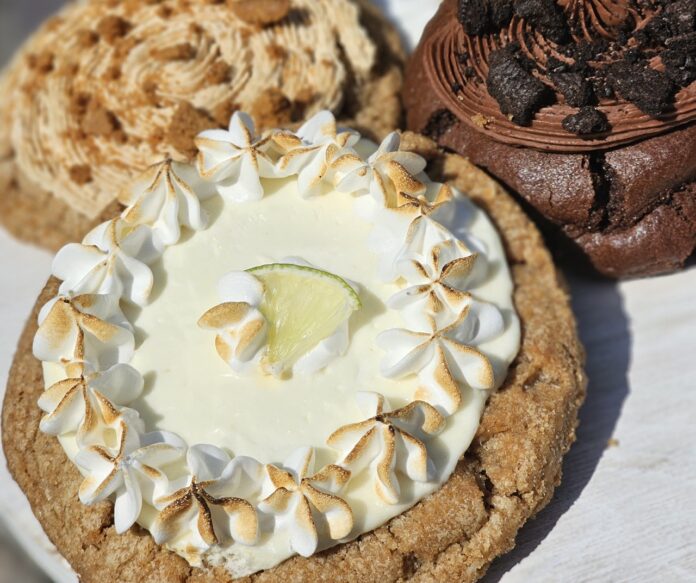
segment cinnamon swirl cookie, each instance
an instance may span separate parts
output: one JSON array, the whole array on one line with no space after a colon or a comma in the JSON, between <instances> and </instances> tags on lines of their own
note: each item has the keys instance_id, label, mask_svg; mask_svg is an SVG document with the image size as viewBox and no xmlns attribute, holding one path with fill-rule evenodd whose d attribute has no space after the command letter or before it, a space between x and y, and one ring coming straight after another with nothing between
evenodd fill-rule
<instances>
[{"instance_id":1,"label":"cinnamon swirl cookie","mask_svg":"<svg viewBox=\"0 0 696 583\"><path fill-rule=\"evenodd\" d=\"M409 127L434 137L441 145L461 153L512 188L563 243L582 252L600 273L614 277L642 276L678 270L696 246L696 6L695 0L662 1L654 0L445 0L426 30L409 67L404 95Z\"/></svg>"},{"instance_id":2,"label":"cinnamon swirl cookie","mask_svg":"<svg viewBox=\"0 0 696 583\"><path fill-rule=\"evenodd\" d=\"M442 154L426 139L392 132L378 144L338 125L332 113L322 110L294 132L277 129L258 135L249 116L236 111L227 130L206 130L195 140L199 153L196 166L163 159L127 187L120 197L126 209L114 209L78 243L66 244L55 257L52 274L18 349L3 409L3 444L10 468L52 540L85 582L314 581L477 580L496 556L512 547L519 526L548 502L560 478L561 459L571 443L584 390L583 357L565 292L536 230L500 187L463 159Z\"/></svg>"},{"instance_id":3,"label":"cinnamon swirl cookie","mask_svg":"<svg viewBox=\"0 0 696 583\"><path fill-rule=\"evenodd\" d=\"M196 153L193 139L199 131L225 123L234 110L246 110L261 128L294 123L324 108L333 111L340 119L381 136L398 125L401 112L398 94L401 84L402 49L395 30L371 3L346 0L231 0L227 2L175 0L148 2L92 0L70 4L29 39L0 79L0 221L17 236L53 249L82 235L89 224L113 201L119 189L144 168L165 156L183 162Z\"/></svg>"}]
</instances>

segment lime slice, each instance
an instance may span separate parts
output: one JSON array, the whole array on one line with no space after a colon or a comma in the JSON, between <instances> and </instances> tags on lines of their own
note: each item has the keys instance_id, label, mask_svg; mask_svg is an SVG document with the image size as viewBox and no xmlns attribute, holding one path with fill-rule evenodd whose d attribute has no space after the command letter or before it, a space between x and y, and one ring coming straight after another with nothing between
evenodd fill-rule
<instances>
[{"instance_id":1,"label":"lime slice","mask_svg":"<svg viewBox=\"0 0 696 583\"><path fill-rule=\"evenodd\" d=\"M360 300L354 289L343 279L326 271L293 264L277 263L250 268L246 271L261 281L264 286L264 298L259 309L268 322L268 348L263 364L275 374L280 374L290 368L304 354L313 348L322 340L328 337L356 311L362 306Z\"/></svg>"}]
</instances>

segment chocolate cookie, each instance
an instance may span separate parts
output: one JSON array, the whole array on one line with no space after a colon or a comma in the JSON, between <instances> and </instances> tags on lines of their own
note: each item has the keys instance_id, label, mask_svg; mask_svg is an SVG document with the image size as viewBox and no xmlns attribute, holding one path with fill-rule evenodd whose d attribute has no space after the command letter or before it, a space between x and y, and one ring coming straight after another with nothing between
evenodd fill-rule
<instances>
[{"instance_id":1,"label":"chocolate cookie","mask_svg":"<svg viewBox=\"0 0 696 583\"><path fill-rule=\"evenodd\" d=\"M0 222L17 236L54 250L77 237L113 200L125 181L166 155L180 161L195 155L193 137L204 129L226 124L233 110L241 109L253 115L258 128L290 125L323 109L331 109L343 122L384 135L399 124L403 53L397 32L371 3L346 0L232 0L225 2L170 0L159 2L114 2L107 0L72 3L42 27L24 45L0 79Z\"/></svg>"},{"instance_id":2,"label":"chocolate cookie","mask_svg":"<svg viewBox=\"0 0 696 583\"><path fill-rule=\"evenodd\" d=\"M491 214L505 243L515 285L514 301L522 324L522 346L503 386L490 398L474 442L442 488L384 526L357 539L308 558L294 557L274 568L244 579L251 581L414 581L437 580L475 581L482 576L494 558L512 548L518 528L547 503L560 479L562 457L573 441L578 409L584 396L583 352L579 343L566 292L536 229L512 200L496 183L459 156L442 154L427 138L406 134L402 146L428 158L432 173L449 179ZM135 527L120 536L114 531L112 503L106 502L89 507L80 504L76 494L81 477L56 440L38 431L41 412L36 402L44 387L41 365L30 353L38 307L57 292L57 281L52 279L44 290L18 348L3 408L3 443L11 472L27 495L46 532L85 582L116 580L126 582L195 582L230 581L230 576L223 567L194 568L177 555L157 546L148 533ZM102 218L113 216L115 207Z\"/></svg>"},{"instance_id":3,"label":"chocolate cookie","mask_svg":"<svg viewBox=\"0 0 696 583\"><path fill-rule=\"evenodd\" d=\"M582 252L600 273L613 277L636 277L668 272L680 268L696 246L696 4L695 0L653 1L488 0L481 2L446 0L428 26L408 68L404 97L409 128L426 134L490 172L524 199L550 231L564 235L558 241Z\"/></svg>"}]
</instances>

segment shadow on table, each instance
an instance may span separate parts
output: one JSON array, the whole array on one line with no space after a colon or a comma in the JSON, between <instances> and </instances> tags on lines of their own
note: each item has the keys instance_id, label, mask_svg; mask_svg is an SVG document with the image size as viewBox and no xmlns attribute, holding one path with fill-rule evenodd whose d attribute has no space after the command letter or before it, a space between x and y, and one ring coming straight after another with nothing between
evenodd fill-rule
<instances>
[{"instance_id":1,"label":"shadow on table","mask_svg":"<svg viewBox=\"0 0 696 583\"><path fill-rule=\"evenodd\" d=\"M497 583L505 574L534 550L552 530L559 519L573 504L593 476L612 435L624 402L629 392L627 373L630 364L631 346L631 336L621 296L615 282L584 279L578 276L570 276L569 281L573 298L573 308L577 318L580 336L587 350L587 373L590 380L586 400L579 414L580 422L577 433L577 440L565 458L563 466L563 480L550 504L520 530L517 537L515 549L494 562L482 583Z\"/></svg>"}]
</instances>

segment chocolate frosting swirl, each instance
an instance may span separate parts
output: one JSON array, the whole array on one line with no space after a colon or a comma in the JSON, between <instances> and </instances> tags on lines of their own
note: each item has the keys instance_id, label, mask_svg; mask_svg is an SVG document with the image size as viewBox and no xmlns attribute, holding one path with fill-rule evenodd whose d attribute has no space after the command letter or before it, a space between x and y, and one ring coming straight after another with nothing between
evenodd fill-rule
<instances>
[{"instance_id":1,"label":"chocolate frosting swirl","mask_svg":"<svg viewBox=\"0 0 696 583\"><path fill-rule=\"evenodd\" d=\"M469 126L503 143L549 151L569 153L605 149L626 144L661 133L696 120L696 81L676 91L673 107L662 116L652 117L618 95L598 100L597 107L607 118L612 129L603 133L579 136L564 130L561 121L579 110L569 105L550 80L547 67L550 59L572 64L573 60L562 47L548 39L524 19L514 14L506 28L483 35L468 35L458 20L456 0L445 0L439 14L439 25L431 28L431 34L422 40L425 70L438 96L453 114ZM528 126L517 125L501 111L497 101L489 93L486 82L489 71L489 59L492 52L513 43L519 45L521 53L535 64L535 76L552 90L556 102L541 108ZM618 39L624 39L623 51L633 49L636 41L624 41L634 32L644 28L655 15L654 11L643 7L639 11L630 0L556 0L566 14L573 42L580 45L605 40L620 44ZM612 59L623 58L614 52L613 56L598 55L599 61L587 61L592 68L607 67ZM651 67L660 70L662 65L659 55L653 55L649 62Z\"/></svg>"}]
</instances>

